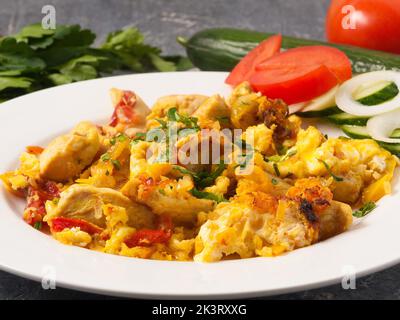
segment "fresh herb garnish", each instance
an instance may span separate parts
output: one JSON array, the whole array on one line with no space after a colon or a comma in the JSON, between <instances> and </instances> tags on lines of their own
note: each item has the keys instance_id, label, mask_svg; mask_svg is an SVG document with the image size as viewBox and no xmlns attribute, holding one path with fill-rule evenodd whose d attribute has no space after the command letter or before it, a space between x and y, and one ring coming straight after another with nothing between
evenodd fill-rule
<instances>
[{"instance_id":1,"label":"fresh herb garnish","mask_svg":"<svg viewBox=\"0 0 400 320\"><path fill-rule=\"evenodd\" d=\"M285 154L281 155L276 155L268 157L267 160L273 162L278 162L286 160L291 157L297 154L297 150L293 148L288 150L287 150Z\"/></svg>"},{"instance_id":2,"label":"fresh herb garnish","mask_svg":"<svg viewBox=\"0 0 400 320\"><path fill-rule=\"evenodd\" d=\"M332 177L335 181L340 182L344 180L342 177L337 176L332 172L330 167L329 166L324 160L318 159L321 163L322 162L328 172Z\"/></svg>"},{"instance_id":3,"label":"fresh herb garnish","mask_svg":"<svg viewBox=\"0 0 400 320\"><path fill-rule=\"evenodd\" d=\"M208 172L204 171L197 173L180 166L173 166L173 170L174 169L185 175L191 175L195 184L198 188L204 188L211 185L215 182L216 178L220 176L224 170L225 170L226 166L224 162L220 162L214 172Z\"/></svg>"},{"instance_id":4,"label":"fresh herb garnish","mask_svg":"<svg viewBox=\"0 0 400 320\"><path fill-rule=\"evenodd\" d=\"M274 178L273 179L272 177L271 182L273 185L277 185L278 184L278 180Z\"/></svg>"},{"instance_id":5,"label":"fresh herb garnish","mask_svg":"<svg viewBox=\"0 0 400 320\"><path fill-rule=\"evenodd\" d=\"M108 161L112 158L111 157L109 153L105 153L99 158L104 162Z\"/></svg>"},{"instance_id":6,"label":"fresh herb garnish","mask_svg":"<svg viewBox=\"0 0 400 320\"><path fill-rule=\"evenodd\" d=\"M366 202L362 207L357 210L354 211L353 214L354 217L360 218L365 216L372 211L377 207L375 203L373 202Z\"/></svg>"},{"instance_id":7,"label":"fresh herb garnish","mask_svg":"<svg viewBox=\"0 0 400 320\"><path fill-rule=\"evenodd\" d=\"M218 203L223 202L227 202L227 201L223 196L217 195L213 193L202 191L197 190L199 189L194 188L190 190L190 193L195 197L201 199L206 199L214 201Z\"/></svg>"},{"instance_id":8,"label":"fresh herb garnish","mask_svg":"<svg viewBox=\"0 0 400 320\"><path fill-rule=\"evenodd\" d=\"M34 227L35 229L40 230L41 230L42 226L42 222L41 221L37 221L36 223L35 221Z\"/></svg>"},{"instance_id":9,"label":"fresh herb garnish","mask_svg":"<svg viewBox=\"0 0 400 320\"><path fill-rule=\"evenodd\" d=\"M280 173L277 163L273 163L273 168L275 172L275 173L279 178L280 174Z\"/></svg>"},{"instance_id":10,"label":"fresh herb garnish","mask_svg":"<svg viewBox=\"0 0 400 320\"><path fill-rule=\"evenodd\" d=\"M229 125L231 121L230 122L230 117L226 116L218 116L220 117L216 117L217 121L224 125Z\"/></svg>"},{"instance_id":11,"label":"fresh herb garnish","mask_svg":"<svg viewBox=\"0 0 400 320\"><path fill-rule=\"evenodd\" d=\"M116 168L118 170L122 169L121 168L121 164L119 160L115 159L113 160L111 160L111 162L115 169Z\"/></svg>"},{"instance_id":12,"label":"fresh herb garnish","mask_svg":"<svg viewBox=\"0 0 400 320\"><path fill-rule=\"evenodd\" d=\"M177 109L175 108L170 108L167 113L167 117L169 121L179 122L185 125L186 129L187 128L195 129L196 131L200 131L200 128L198 124L198 119L195 117L186 116L178 113Z\"/></svg>"}]
</instances>

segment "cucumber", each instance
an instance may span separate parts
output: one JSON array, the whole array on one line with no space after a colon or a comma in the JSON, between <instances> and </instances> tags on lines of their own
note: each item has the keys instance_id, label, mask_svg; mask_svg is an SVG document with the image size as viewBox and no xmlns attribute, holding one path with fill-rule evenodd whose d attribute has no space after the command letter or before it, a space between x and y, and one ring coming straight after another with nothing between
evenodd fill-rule
<instances>
[{"instance_id":1,"label":"cucumber","mask_svg":"<svg viewBox=\"0 0 400 320\"><path fill-rule=\"evenodd\" d=\"M327 117L327 119L335 124L340 125L347 125L364 126L366 125L369 118L370 117L360 116L356 116L343 112L342 113L334 114Z\"/></svg>"},{"instance_id":2,"label":"cucumber","mask_svg":"<svg viewBox=\"0 0 400 320\"><path fill-rule=\"evenodd\" d=\"M364 105L369 106L374 106L390 100L397 96L399 92L399 90L396 84L392 82L390 82L383 85L378 85L371 87L366 90L370 94L360 97L356 95L355 97L357 101Z\"/></svg>"},{"instance_id":3,"label":"cucumber","mask_svg":"<svg viewBox=\"0 0 400 320\"><path fill-rule=\"evenodd\" d=\"M186 49L188 56L194 65L202 70L219 71L230 71L239 61L243 57L260 42L272 35L271 33L265 33L247 30L224 28L218 28L214 29L207 29L197 33L187 40L181 37L177 39ZM309 40L292 37L284 36L282 40L282 48L287 49L301 46L318 45L325 45L335 47L341 50L348 56L352 63L354 73L361 73L379 70L400 70L400 55L364 49L350 46L327 43L319 41Z\"/></svg>"},{"instance_id":4,"label":"cucumber","mask_svg":"<svg viewBox=\"0 0 400 320\"><path fill-rule=\"evenodd\" d=\"M325 109L312 111L300 112L296 113L296 115L297 115L304 118L316 118L325 117L336 114L340 113L344 113L336 106L334 106Z\"/></svg>"},{"instance_id":5,"label":"cucumber","mask_svg":"<svg viewBox=\"0 0 400 320\"><path fill-rule=\"evenodd\" d=\"M364 126L348 125L344 125L340 127L346 135L352 138L357 139L367 139L371 138L366 127Z\"/></svg>"}]
</instances>

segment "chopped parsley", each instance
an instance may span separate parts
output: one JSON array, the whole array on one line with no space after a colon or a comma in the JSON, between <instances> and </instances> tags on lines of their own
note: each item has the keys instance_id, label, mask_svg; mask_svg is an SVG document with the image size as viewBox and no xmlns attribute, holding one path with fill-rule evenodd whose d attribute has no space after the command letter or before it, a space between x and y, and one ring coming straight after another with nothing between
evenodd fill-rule
<instances>
[{"instance_id":1,"label":"chopped parsley","mask_svg":"<svg viewBox=\"0 0 400 320\"><path fill-rule=\"evenodd\" d=\"M273 163L273 168L275 172L275 173L279 178L280 174L280 173L277 163Z\"/></svg>"},{"instance_id":2,"label":"chopped parsley","mask_svg":"<svg viewBox=\"0 0 400 320\"><path fill-rule=\"evenodd\" d=\"M118 170L122 169L121 168L121 164L119 160L115 159L113 160L111 160L111 162L115 169L116 168Z\"/></svg>"},{"instance_id":3,"label":"chopped parsley","mask_svg":"<svg viewBox=\"0 0 400 320\"><path fill-rule=\"evenodd\" d=\"M270 161L273 162L278 162L286 160L291 157L297 154L297 150L292 148L292 149L287 150L287 152L285 154L281 155L277 155L271 156L266 159L268 163Z\"/></svg>"},{"instance_id":4,"label":"chopped parsley","mask_svg":"<svg viewBox=\"0 0 400 320\"><path fill-rule=\"evenodd\" d=\"M215 170L211 172L202 171L202 172L197 173L180 166L173 166L173 168L183 174L192 176L196 186L200 188L204 188L211 185L215 182L216 178L220 176L225 169L226 167L225 163L221 161Z\"/></svg>"},{"instance_id":5,"label":"chopped parsley","mask_svg":"<svg viewBox=\"0 0 400 320\"><path fill-rule=\"evenodd\" d=\"M109 161L111 158L110 154L108 153L106 153L104 154L99 158L104 162Z\"/></svg>"},{"instance_id":6,"label":"chopped parsley","mask_svg":"<svg viewBox=\"0 0 400 320\"><path fill-rule=\"evenodd\" d=\"M229 125L230 123L230 118L227 116L218 116L220 117L216 117L217 121L224 125Z\"/></svg>"},{"instance_id":7,"label":"chopped parsley","mask_svg":"<svg viewBox=\"0 0 400 320\"><path fill-rule=\"evenodd\" d=\"M366 202L362 207L357 210L354 211L353 214L354 217L360 218L365 216L375 209L378 206L373 202Z\"/></svg>"},{"instance_id":8,"label":"chopped parsley","mask_svg":"<svg viewBox=\"0 0 400 320\"><path fill-rule=\"evenodd\" d=\"M196 131L200 131L200 128L198 124L198 119L195 117L186 116L178 113L177 109L175 108L170 108L167 113L167 117L169 121L179 122L185 125L186 129L187 128L195 129Z\"/></svg>"},{"instance_id":9,"label":"chopped parsley","mask_svg":"<svg viewBox=\"0 0 400 320\"><path fill-rule=\"evenodd\" d=\"M329 166L324 160L318 159L321 163L322 162L328 172L332 177L335 181L340 182L344 180L342 177L337 176L332 172L330 167Z\"/></svg>"},{"instance_id":10,"label":"chopped parsley","mask_svg":"<svg viewBox=\"0 0 400 320\"><path fill-rule=\"evenodd\" d=\"M35 229L40 230L41 230L42 226L42 222L41 221L37 221L36 223L35 221L34 227Z\"/></svg>"},{"instance_id":11,"label":"chopped parsley","mask_svg":"<svg viewBox=\"0 0 400 320\"><path fill-rule=\"evenodd\" d=\"M199 189L194 188L190 190L190 193L195 197L201 199L206 199L214 201L218 203L223 202L227 202L227 201L223 196L217 195L213 193L202 191L197 190Z\"/></svg>"}]
</instances>

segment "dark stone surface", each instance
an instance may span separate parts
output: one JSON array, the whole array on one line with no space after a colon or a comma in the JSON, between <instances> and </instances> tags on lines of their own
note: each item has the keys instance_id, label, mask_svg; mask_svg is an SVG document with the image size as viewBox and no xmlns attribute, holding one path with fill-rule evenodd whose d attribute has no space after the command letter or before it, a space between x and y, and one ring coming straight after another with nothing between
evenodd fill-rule
<instances>
[{"instance_id":1,"label":"dark stone surface","mask_svg":"<svg viewBox=\"0 0 400 320\"><path fill-rule=\"evenodd\" d=\"M46 4L55 4L57 15L57 23L78 23L95 31L100 41L107 32L129 25L138 26L145 34L149 42L162 48L166 54L183 53L182 49L174 42L177 35L189 36L194 32L206 27L224 26L262 30L309 38L324 39L324 17L329 0L196 0L84 0L0 0L0 34L13 33L26 24L42 20L41 7ZM392 268L358 280L356 290L345 290L339 285L319 289L273 297L275 299L400 299L400 265ZM59 288L55 290L43 290L40 284L0 271L0 299L110 299L111 297L90 294Z\"/></svg>"}]
</instances>

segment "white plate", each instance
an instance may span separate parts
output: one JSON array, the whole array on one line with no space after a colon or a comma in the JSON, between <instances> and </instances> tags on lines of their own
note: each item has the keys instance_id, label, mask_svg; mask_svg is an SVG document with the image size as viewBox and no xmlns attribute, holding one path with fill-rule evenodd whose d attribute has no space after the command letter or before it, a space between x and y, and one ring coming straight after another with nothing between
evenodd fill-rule
<instances>
[{"instance_id":1,"label":"white plate","mask_svg":"<svg viewBox=\"0 0 400 320\"><path fill-rule=\"evenodd\" d=\"M105 294L146 298L233 298L271 295L313 288L340 282L345 272L354 271L360 276L386 268L400 261L400 211L399 184L396 176L393 194L381 200L378 208L365 218L355 223L351 230L321 243L274 258L258 258L226 261L210 264L182 262L153 261L109 255L61 244L24 223L22 217L24 202L10 195L1 186L0 195L0 268L18 275L40 281L45 277L55 274L57 286ZM183 73L159 73L122 76L82 82L41 91L21 97L0 105L0 158L0 172L14 169L18 162L18 156L27 145L44 144L51 138L70 129L78 122L85 119L100 122L106 121L113 112L108 90L112 87L135 90L150 106L160 96L170 94L229 94L229 88L223 83L226 73L206 72L187 72ZM330 135L341 134L336 130L325 126L324 131Z\"/></svg>"}]
</instances>

